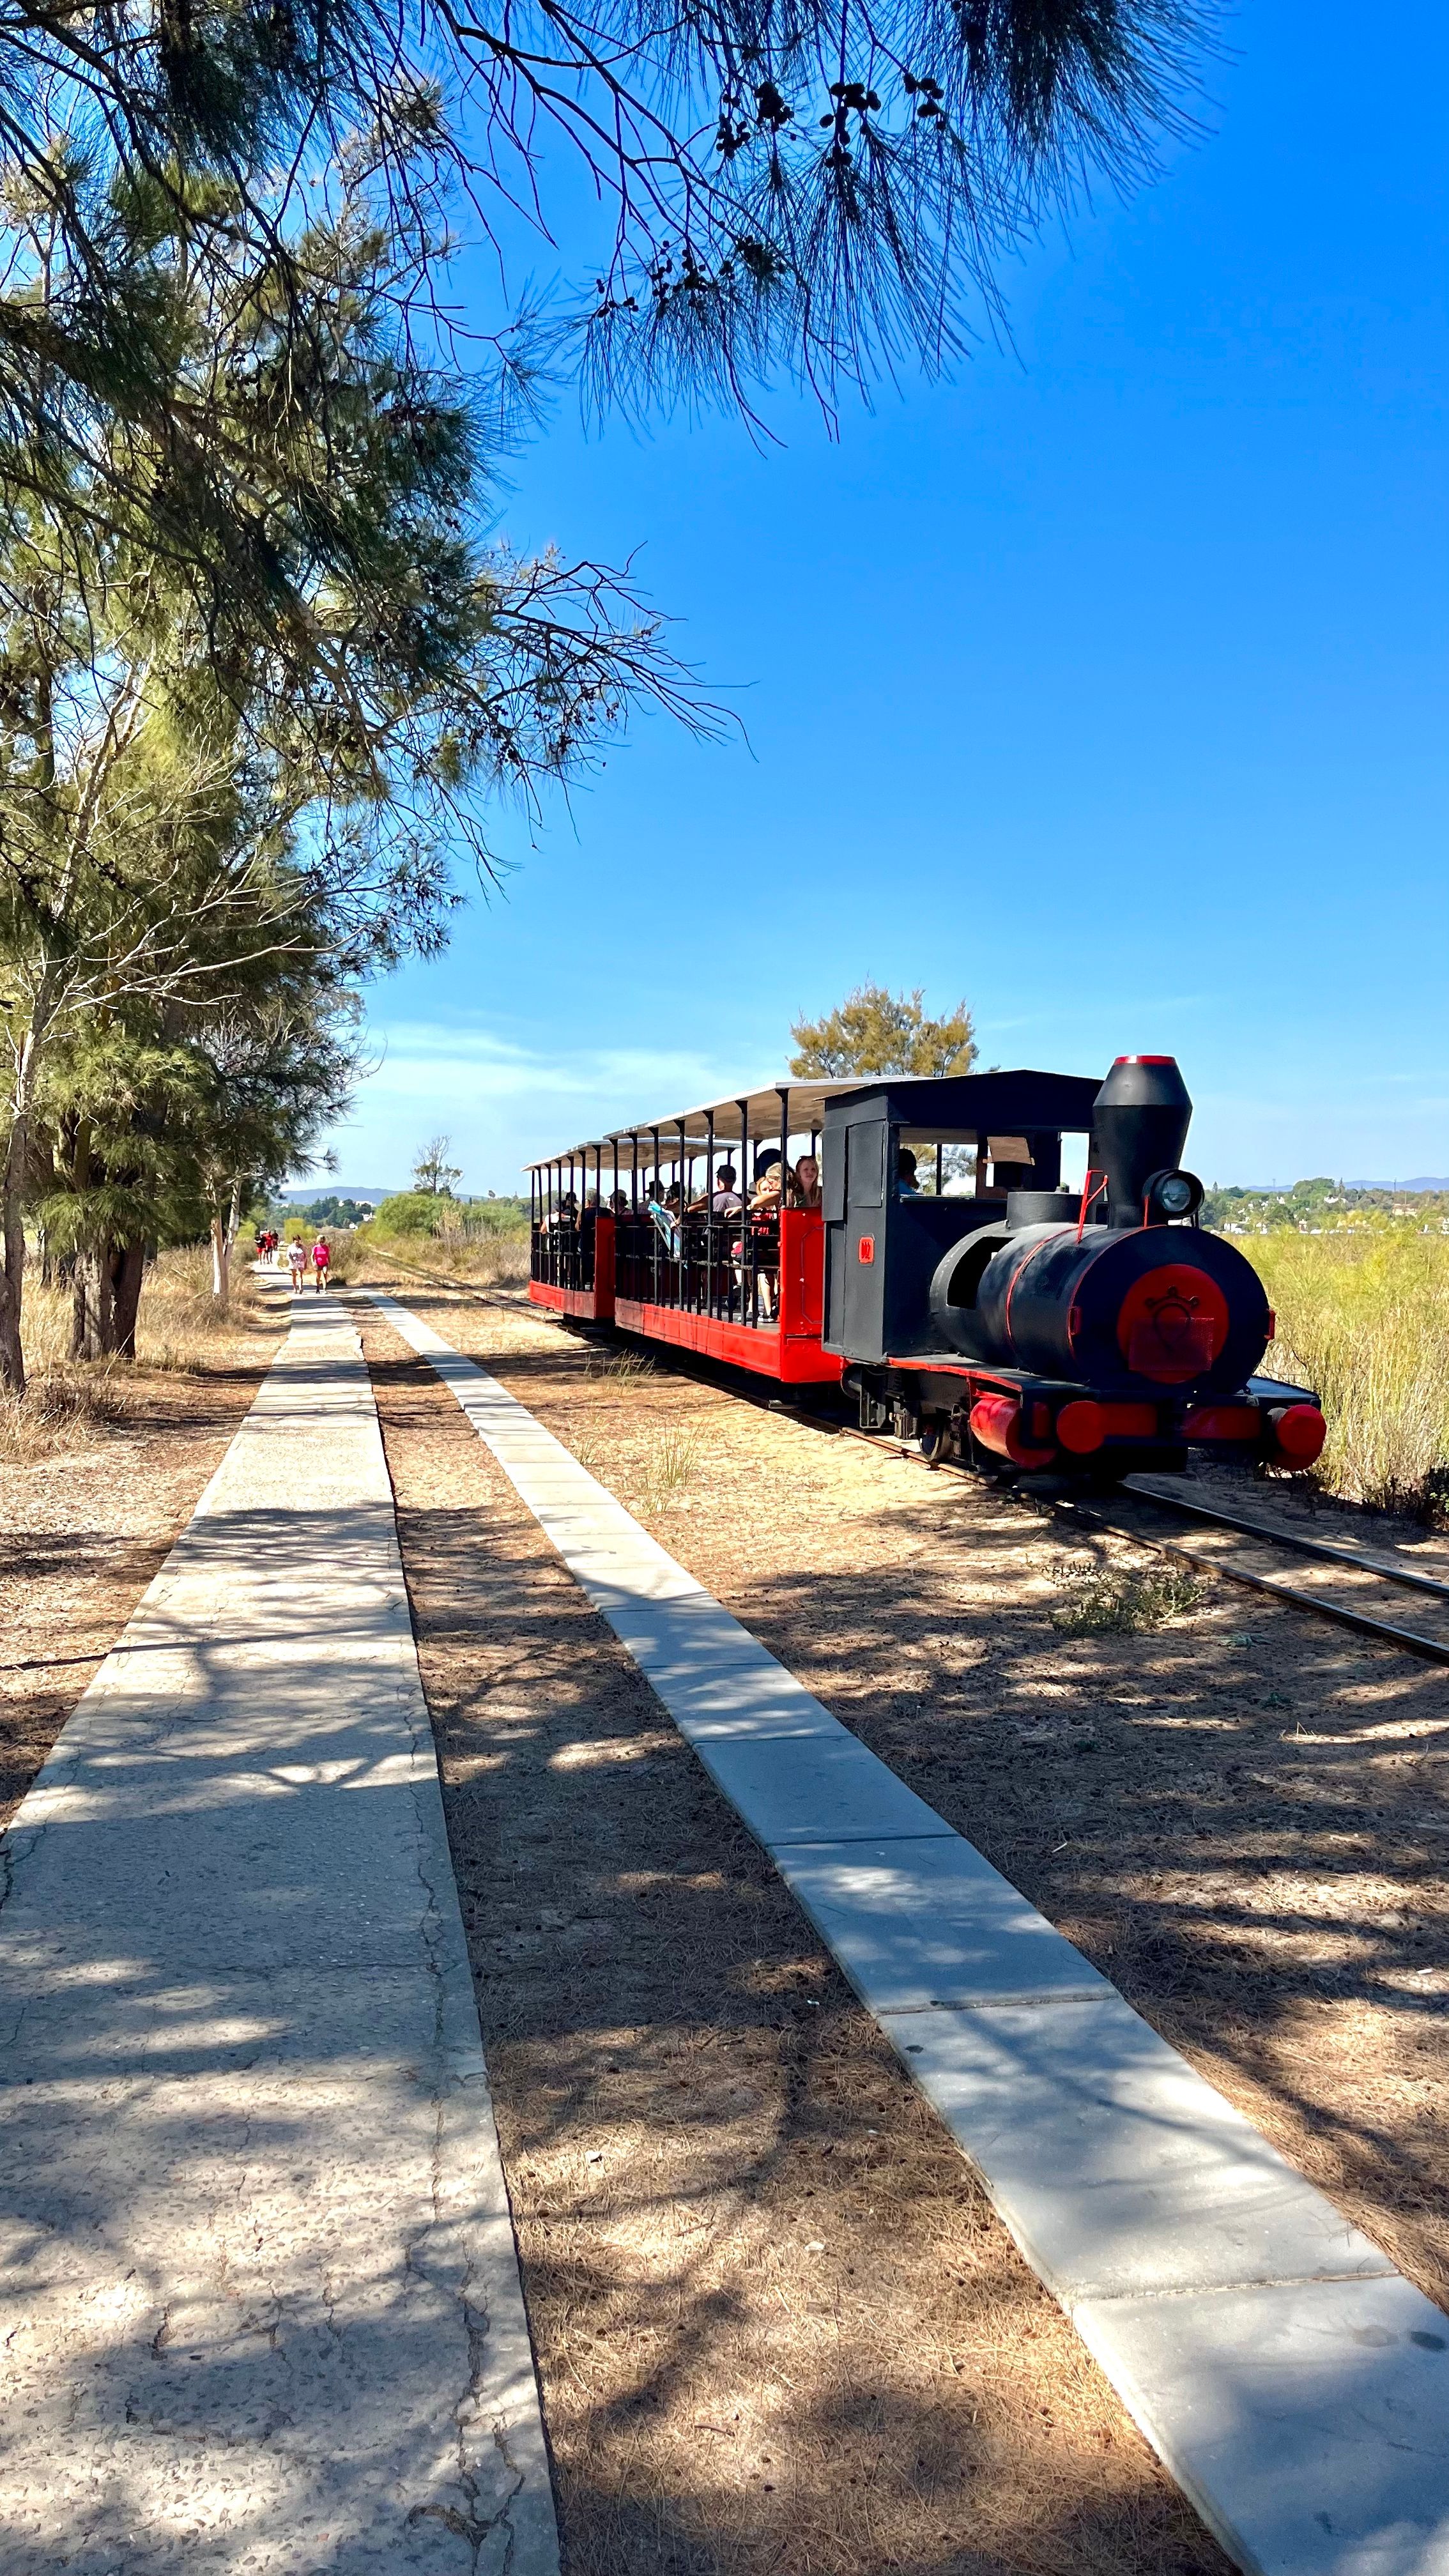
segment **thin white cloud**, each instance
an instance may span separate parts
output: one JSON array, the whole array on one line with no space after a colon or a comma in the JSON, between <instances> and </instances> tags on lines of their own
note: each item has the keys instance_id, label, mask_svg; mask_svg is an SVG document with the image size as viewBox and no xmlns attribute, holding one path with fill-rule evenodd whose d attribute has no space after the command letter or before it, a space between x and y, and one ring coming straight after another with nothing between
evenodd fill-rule
<instances>
[{"instance_id":1,"label":"thin white cloud","mask_svg":"<svg viewBox=\"0 0 1449 2576\"><path fill-rule=\"evenodd\" d=\"M628 1095L628 1114L646 1114L666 1102L686 1106L698 1097L732 1090L738 1078L737 1066L724 1073L703 1056L676 1050L637 1048L591 1049L545 1055L483 1032L402 1022L371 1032L377 1063L364 1085L362 1097L436 1098L442 1093L459 1103L521 1098L591 1100Z\"/></svg>"},{"instance_id":2,"label":"thin white cloud","mask_svg":"<svg viewBox=\"0 0 1449 2576\"><path fill-rule=\"evenodd\" d=\"M630 1120L661 1117L709 1099L730 1096L741 1086L738 1062L724 1069L701 1053L641 1046L544 1052L479 1028L397 1021L372 1030L374 1069L359 1087L354 1113L327 1140L341 1179L359 1186L403 1186L425 1136L448 1131L468 1188L514 1190L524 1163ZM776 1066L752 1077L750 1088L777 1076Z\"/></svg>"}]
</instances>

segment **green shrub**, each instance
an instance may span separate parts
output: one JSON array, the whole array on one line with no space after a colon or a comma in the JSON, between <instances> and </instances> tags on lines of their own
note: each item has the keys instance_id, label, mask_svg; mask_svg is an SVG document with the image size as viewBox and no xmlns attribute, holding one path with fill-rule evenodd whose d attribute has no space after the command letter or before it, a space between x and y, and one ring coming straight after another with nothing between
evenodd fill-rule
<instances>
[{"instance_id":1,"label":"green shrub","mask_svg":"<svg viewBox=\"0 0 1449 2576\"><path fill-rule=\"evenodd\" d=\"M426 1238L444 1231L444 1212L454 1208L454 1203L435 1192L406 1192L393 1195L382 1202L372 1221L370 1231L402 1238Z\"/></svg>"},{"instance_id":2,"label":"green shrub","mask_svg":"<svg viewBox=\"0 0 1449 2576\"><path fill-rule=\"evenodd\" d=\"M516 1198L458 1199L446 1192L400 1192L382 1201L367 1230L399 1239L435 1239L453 1242L486 1240L527 1230L529 1213L527 1203Z\"/></svg>"}]
</instances>

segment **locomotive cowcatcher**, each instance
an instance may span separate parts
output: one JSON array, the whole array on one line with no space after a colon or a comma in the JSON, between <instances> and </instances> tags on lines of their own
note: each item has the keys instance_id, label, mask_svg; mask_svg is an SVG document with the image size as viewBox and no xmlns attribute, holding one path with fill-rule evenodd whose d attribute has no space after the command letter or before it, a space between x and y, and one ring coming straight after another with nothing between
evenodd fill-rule
<instances>
[{"instance_id":1,"label":"locomotive cowcatcher","mask_svg":"<svg viewBox=\"0 0 1449 2576\"><path fill-rule=\"evenodd\" d=\"M1104 1081L1028 1070L953 1077L773 1085L581 1144L535 1168L531 1298L579 1318L692 1349L799 1390L839 1383L856 1400L861 1426L917 1440L926 1456L953 1455L1005 1471L1051 1471L1109 1481L1134 1470L1181 1471L1192 1447L1297 1470L1312 1464L1324 1442L1323 1415L1312 1392L1255 1374L1274 1330L1260 1278L1235 1246L1199 1226L1203 1185L1180 1165L1192 1107L1173 1058L1124 1055ZM1085 1184L1062 1187L1062 1142L1069 1134L1087 1137Z\"/></svg>"}]
</instances>

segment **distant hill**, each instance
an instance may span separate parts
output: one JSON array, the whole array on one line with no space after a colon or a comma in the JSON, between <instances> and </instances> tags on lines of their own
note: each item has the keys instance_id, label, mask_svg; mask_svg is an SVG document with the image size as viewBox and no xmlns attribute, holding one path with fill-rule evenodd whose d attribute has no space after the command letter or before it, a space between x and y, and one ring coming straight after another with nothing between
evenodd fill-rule
<instances>
[{"instance_id":1,"label":"distant hill","mask_svg":"<svg viewBox=\"0 0 1449 2576\"><path fill-rule=\"evenodd\" d=\"M357 1202L378 1205L386 1198L397 1193L394 1188L353 1185L331 1180L328 1176L320 1176L311 1182L286 1188L275 1195L280 1201L294 1205L307 1205L324 1198L352 1199Z\"/></svg>"},{"instance_id":2,"label":"distant hill","mask_svg":"<svg viewBox=\"0 0 1449 2576\"><path fill-rule=\"evenodd\" d=\"M1396 1193L1449 1193L1449 1177L1420 1177L1388 1182L1376 1182L1366 1179L1354 1179L1342 1185L1352 1193L1375 1193L1384 1197ZM1256 1197L1288 1193L1304 1184L1279 1180L1264 1183L1235 1185L1239 1192Z\"/></svg>"}]
</instances>

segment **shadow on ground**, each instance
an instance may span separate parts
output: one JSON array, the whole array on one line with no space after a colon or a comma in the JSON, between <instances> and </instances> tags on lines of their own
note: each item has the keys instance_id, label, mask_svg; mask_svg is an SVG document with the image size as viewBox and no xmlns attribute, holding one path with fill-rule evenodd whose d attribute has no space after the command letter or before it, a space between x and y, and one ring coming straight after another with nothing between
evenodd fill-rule
<instances>
[{"instance_id":1,"label":"shadow on ground","mask_svg":"<svg viewBox=\"0 0 1449 2576\"><path fill-rule=\"evenodd\" d=\"M364 1324L387 1447L545 2399L570 2576L885 2576L1221 2576L1227 2563L1166 2479L1070 2329L1016 2254L943 2130L823 1954L789 1898L433 1376L382 1324Z\"/></svg>"}]
</instances>

